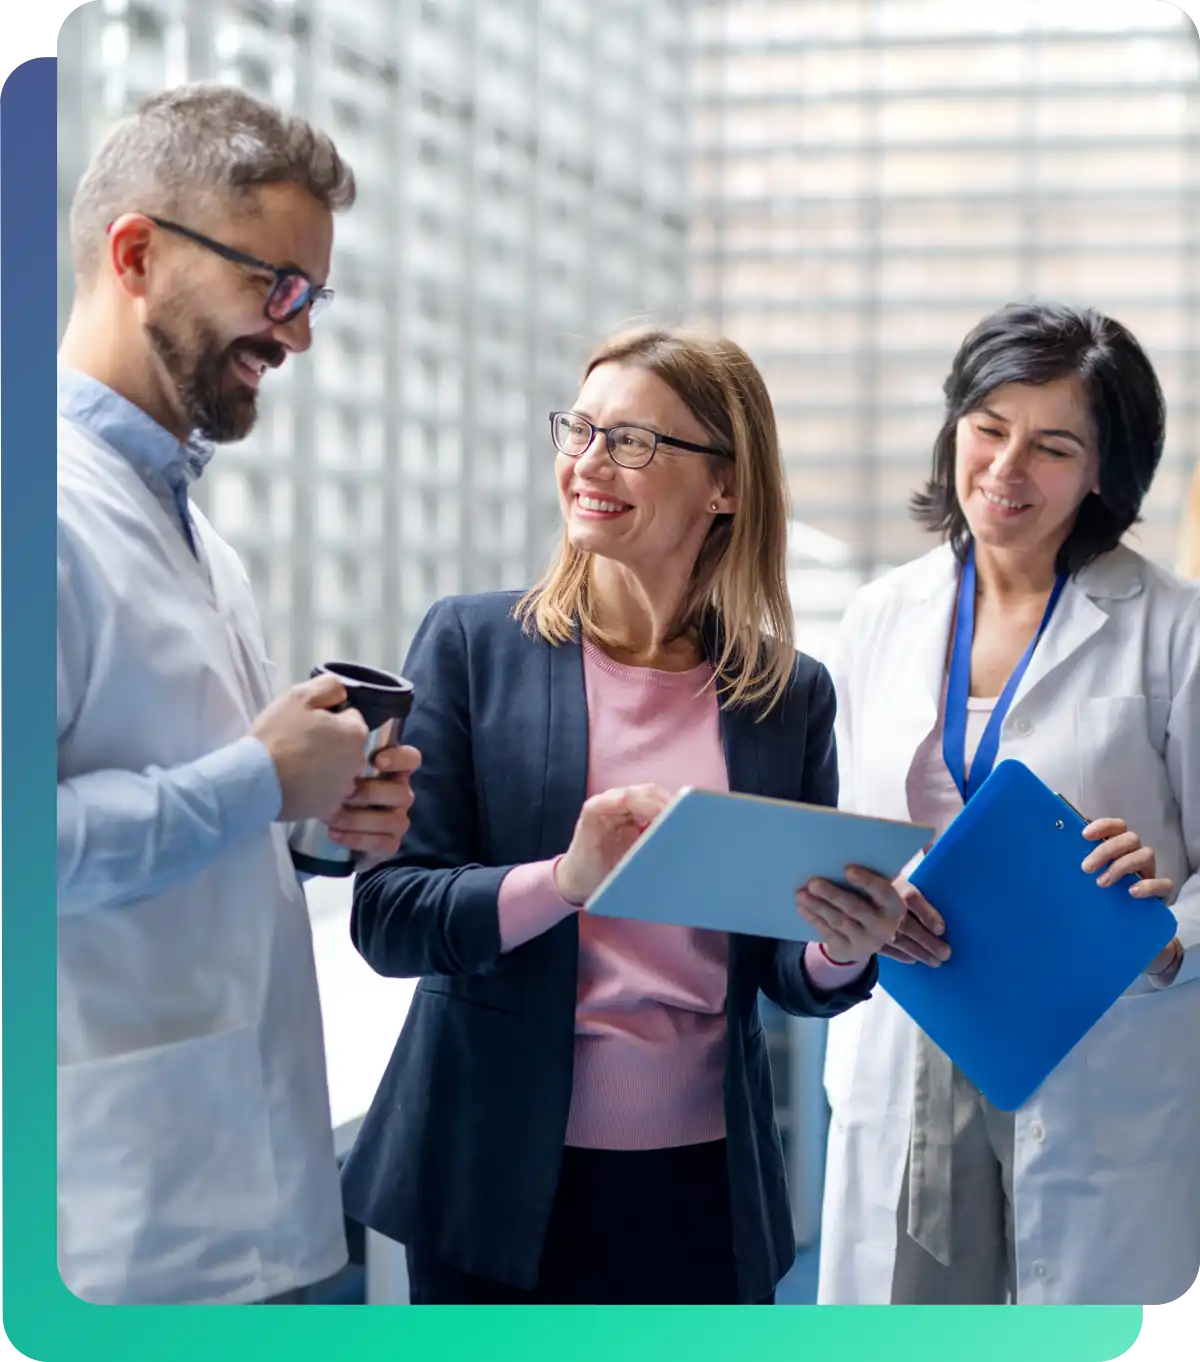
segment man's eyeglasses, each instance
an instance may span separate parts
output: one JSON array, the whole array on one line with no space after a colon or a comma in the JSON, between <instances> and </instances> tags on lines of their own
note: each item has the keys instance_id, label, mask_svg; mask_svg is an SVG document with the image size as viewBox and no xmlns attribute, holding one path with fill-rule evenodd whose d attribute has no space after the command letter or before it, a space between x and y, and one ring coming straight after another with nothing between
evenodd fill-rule
<instances>
[{"instance_id":1,"label":"man's eyeglasses","mask_svg":"<svg viewBox=\"0 0 1200 1362\"><path fill-rule=\"evenodd\" d=\"M161 229L175 233L236 264L273 275L273 283L264 304L264 314L272 323L283 324L291 321L307 307L311 323L335 296L332 289L318 285L303 271L295 267L279 267L217 241L199 232L171 221L147 214L147 218Z\"/></svg>"},{"instance_id":2,"label":"man's eyeglasses","mask_svg":"<svg viewBox=\"0 0 1200 1362\"><path fill-rule=\"evenodd\" d=\"M553 443L558 451L569 457L578 458L590 447L597 434L604 435L608 454L617 465L629 468L639 468L649 464L660 444L693 452L731 459L735 456L727 451L682 440L636 426L599 427L572 412L552 412L549 417Z\"/></svg>"}]
</instances>

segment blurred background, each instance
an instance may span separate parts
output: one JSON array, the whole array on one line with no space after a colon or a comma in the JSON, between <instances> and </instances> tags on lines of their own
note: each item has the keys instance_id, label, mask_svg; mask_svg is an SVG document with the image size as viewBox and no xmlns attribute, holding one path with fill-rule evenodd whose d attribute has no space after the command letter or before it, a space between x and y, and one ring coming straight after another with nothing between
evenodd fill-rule
<instances>
[{"instance_id":1,"label":"blurred background","mask_svg":"<svg viewBox=\"0 0 1200 1362\"><path fill-rule=\"evenodd\" d=\"M925 475L941 409L941 384L960 340L981 316L1008 301L1038 296L1095 306L1127 323L1148 350L1169 401L1167 454L1132 544L1154 559L1200 573L1200 42L1189 18L1157 0L610 0L91 0L67 19L59 40L60 332L72 302L66 216L77 179L111 122L150 92L191 79L227 80L299 112L331 132L358 175L359 203L338 220L331 307L310 351L270 378L253 437L218 454L197 498L246 563L282 679L301 679L315 660L343 656L396 668L424 611L441 594L529 585L547 559L559 525L546 413L573 401L583 358L603 333L631 319L710 320L740 342L762 368L776 405L793 499L790 579L801 648L822 657L849 597L860 583L931 546L907 519L906 500ZM344 1144L374 1091L408 1003L410 985L373 978L348 946L346 884L318 880L311 887L335 1123ZM774 1019L775 1071L802 1256L780 1299L812 1299L825 1113L820 1085L821 1025ZM370 1298L402 1295L396 1265L377 1255Z\"/></svg>"}]
</instances>

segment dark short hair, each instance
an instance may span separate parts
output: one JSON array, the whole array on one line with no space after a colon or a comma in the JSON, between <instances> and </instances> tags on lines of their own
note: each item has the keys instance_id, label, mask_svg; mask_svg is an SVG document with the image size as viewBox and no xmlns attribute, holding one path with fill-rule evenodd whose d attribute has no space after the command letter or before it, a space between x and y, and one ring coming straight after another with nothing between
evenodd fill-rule
<instances>
[{"instance_id":1,"label":"dark short hair","mask_svg":"<svg viewBox=\"0 0 1200 1362\"><path fill-rule=\"evenodd\" d=\"M948 538L961 562L966 556L971 534L955 488L956 428L960 418L982 406L989 394L1009 383L1041 384L1077 374L1082 383L1098 439L1099 495L1089 493L1080 507L1074 525L1058 554L1057 570L1073 574L1118 544L1123 534L1135 522L1162 455L1165 436L1165 403L1155 371L1137 340L1122 324L1092 309L1080 310L1058 303L1011 303L980 322L962 342L943 387L946 405L943 425L934 444L931 476L924 489L911 497L910 510L919 524Z\"/></svg>"}]
</instances>

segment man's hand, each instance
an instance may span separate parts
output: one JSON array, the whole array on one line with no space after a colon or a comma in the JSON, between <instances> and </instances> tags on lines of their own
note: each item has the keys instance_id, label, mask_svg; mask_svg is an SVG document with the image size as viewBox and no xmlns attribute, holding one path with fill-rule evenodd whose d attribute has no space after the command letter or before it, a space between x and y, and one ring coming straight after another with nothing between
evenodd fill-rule
<instances>
[{"instance_id":1,"label":"man's hand","mask_svg":"<svg viewBox=\"0 0 1200 1362\"><path fill-rule=\"evenodd\" d=\"M375 777L357 780L354 794L345 802L329 822L330 837L335 843L362 856L354 868L359 872L369 869L396 854L409 827L409 814L414 798L409 778L421 765L421 755L415 748L408 746L390 746L379 750L374 757L375 768L380 774Z\"/></svg>"},{"instance_id":2,"label":"man's hand","mask_svg":"<svg viewBox=\"0 0 1200 1362\"><path fill-rule=\"evenodd\" d=\"M325 674L295 686L271 702L256 718L250 732L263 743L274 762L284 798L279 820L287 822L313 817L328 821L354 792L356 777L365 765L364 748L368 731L364 719L355 709L332 713L331 709L346 700L345 688L335 677Z\"/></svg>"}]
</instances>

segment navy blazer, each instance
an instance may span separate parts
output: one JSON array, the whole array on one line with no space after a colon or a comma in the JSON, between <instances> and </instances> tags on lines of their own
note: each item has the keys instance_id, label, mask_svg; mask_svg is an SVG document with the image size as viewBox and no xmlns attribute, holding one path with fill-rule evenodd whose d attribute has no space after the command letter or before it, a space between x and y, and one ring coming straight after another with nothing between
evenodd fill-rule
<instances>
[{"instance_id":1,"label":"navy blazer","mask_svg":"<svg viewBox=\"0 0 1200 1362\"><path fill-rule=\"evenodd\" d=\"M586 794L589 725L579 641L555 646L524 632L512 616L515 592L442 600L430 610L415 637L404 669L416 691L404 738L423 751L409 830L398 857L357 878L350 932L363 958L382 976L421 977L394 1052L343 1172L346 1214L455 1268L521 1288L533 1288L559 1174L572 1088L579 928L575 914L507 954L500 954L497 890L510 868L565 852ZM729 945L726 1013L728 1046L724 1085L728 1173L740 1295L747 1303L767 1297L794 1260L795 1245L767 1053L757 1001L760 990L788 1013L829 1018L868 996L878 974L875 964L851 987L817 998L802 971L800 944L732 934ZM824 667L798 653L785 698L759 722L744 708L721 710L720 724L731 790L834 806L837 796L833 686Z\"/></svg>"}]
</instances>

